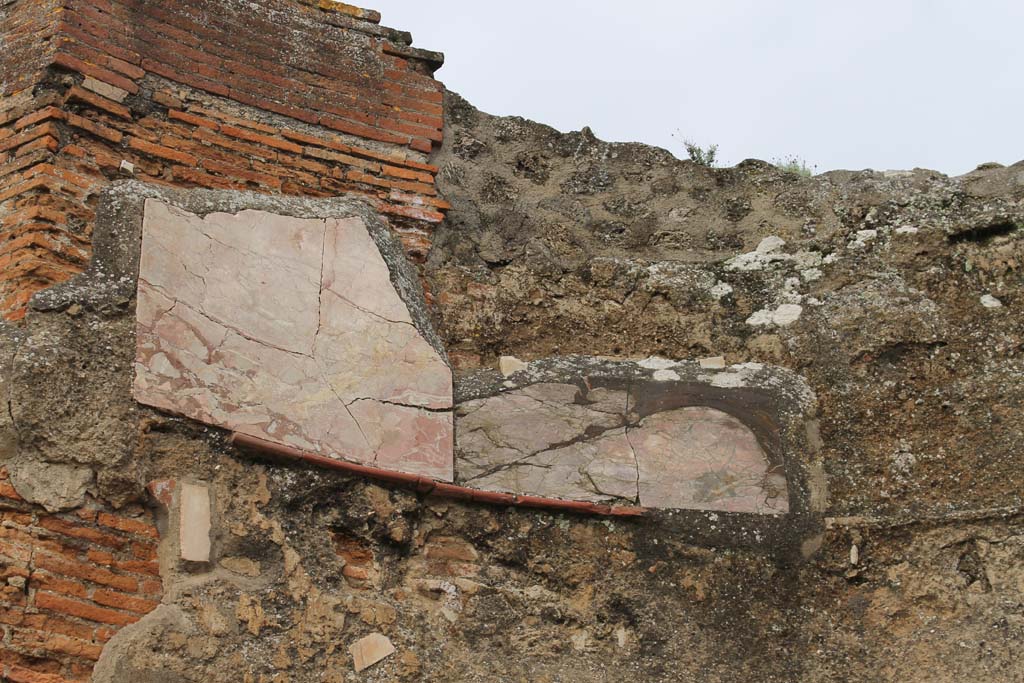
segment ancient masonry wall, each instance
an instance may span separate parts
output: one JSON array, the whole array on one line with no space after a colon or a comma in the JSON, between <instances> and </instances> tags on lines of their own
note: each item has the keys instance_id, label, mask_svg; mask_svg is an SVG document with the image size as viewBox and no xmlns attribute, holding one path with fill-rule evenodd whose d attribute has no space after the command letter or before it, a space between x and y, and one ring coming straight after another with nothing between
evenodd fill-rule
<instances>
[{"instance_id":1,"label":"ancient masonry wall","mask_svg":"<svg viewBox=\"0 0 1024 683\"><path fill-rule=\"evenodd\" d=\"M82 272L90 260L96 203L101 190L115 180L132 177L148 183L188 188L245 189L264 193L309 196L361 195L388 219L414 261L426 256L432 232L449 206L437 196L429 153L441 141L443 86L432 77L444 57L411 47L411 35L380 26L380 14L329 0L169 0L0 0L0 313L6 320L21 320L33 294ZM51 513L22 499L0 467L0 679L23 683L53 683L88 680L105 643L123 626L135 622L158 605L162 592L157 555L158 534L151 511L138 506L114 510L95 500L80 508Z\"/></svg>"},{"instance_id":2,"label":"ancient masonry wall","mask_svg":"<svg viewBox=\"0 0 1024 683\"><path fill-rule=\"evenodd\" d=\"M115 512L96 502L68 512L52 514L23 500L10 483L5 468L0 468L0 655L0 679L17 683L59 683L65 680L87 680L105 643L122 627L135 622L158 605L161 592L157 554L158 533L149 514L138 505Z\"/></svg>"},{"instance_id":3,"label":"ancient masonry wall","mask_svg":"<svg viewBox=\"0 0 1024 683\"><path fill-rule=\"evenodd\" d=\"M0 0L0 315L20 320L33 293L81 272L88 261L95 204L99 190L117 178L134 177L150 183L311 196L364 195L390 218L412 258L422 258L429 248L430 234L449 206L437 196L428 153L441 139L443 86L431 76L443 61L441 54L413 48L409 34L380 26L378 13L327 0L173 0L157 3L140 0Z\"/></svg>"}]
</instances>

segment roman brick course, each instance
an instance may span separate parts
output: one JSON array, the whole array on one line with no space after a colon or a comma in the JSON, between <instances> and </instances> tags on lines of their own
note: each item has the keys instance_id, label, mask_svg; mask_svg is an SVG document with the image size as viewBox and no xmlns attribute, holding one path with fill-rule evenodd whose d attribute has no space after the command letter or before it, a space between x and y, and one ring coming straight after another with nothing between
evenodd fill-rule
<instances>
[{"instance_id":1,"label":"roman brick course","mask_svg":"<svg viewBox=\"0 0 1024 683\"><path fill-rule=\"evenodd\" d=\"M0 316L20 320L33 293L83 271L90 256L91 226L97 194L109 182L129 176L157 184L317 196L351 193L364 197L390 218L412 258L424 258L433 228L449 206L434 197L435 168L426 157L443 136L443 86L431 76L443 59L439 54L411 47L411 36L379 25L379 13L328 0L226 0L176 0L157 4L136 0L12 0L0 17L4 49L0 55ZM26 216L24 209L44 205L53 209L45 215ZM302 35L303 50L295 50L294 35Z\"/></svg>"},{"instance_id":2,"label":"roman brick course","mask_svg":"<svg viewBox=\"0 0 1024 683\"><path fill-rule=\"evenodd\" d=\"M121 627L135 622L158 605L162 591L156 559L157 532L150 513L142 509L113 512L94 502L71 512L49 513L24 501L11 485L6 470L0 467L0 622L5 628L0 631L0 681L86 681L105 644Z\"/></svg>"}]
</instances>

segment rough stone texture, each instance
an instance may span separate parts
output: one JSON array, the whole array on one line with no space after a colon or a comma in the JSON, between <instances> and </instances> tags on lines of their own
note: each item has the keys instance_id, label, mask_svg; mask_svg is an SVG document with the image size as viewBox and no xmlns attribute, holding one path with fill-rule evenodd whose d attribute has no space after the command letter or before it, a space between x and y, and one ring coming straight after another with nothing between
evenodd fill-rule
<instances>
[{"instance_id":1,"label":"rough stone texture","mask_svg":"<svg viewBox=\"0 0 1024 683\"><path fill-rule=\"evenodd\" d=\"M461 402L456 408L457 482L476 488L553 498L637 504L645 507L701 509L734 512L785 513L789 508L784 455L777 444L770 459L762 449L754 432L738 418L720 409L703 406L704 401L761 422L763 439L780 429L769 417L751 412L751 398L738 382L731 392L718 389L735 372L717 373L693 363L685 364L654 358L638 363L612 362L586 358L572 358L522 366L511 380L496 382L493 371L460 377L460 384L475 395L485 394L484 385L493 387L494 394ZM813 413L812 402L805 387L790 379L799 398L788 409ZM776 406L794 397L775 398Z\"/></svg>"},{"instance_id":2,"label":"rough stone texture","mask_svg":"<svg viewBox=\"0 0 1024 683\"><path fill-rule=\"evenodd\" d=\"M707 169L645 145L604 143L587 130L564 134L524 119L491 117L449 94L446 142L434 160L442 167L438 185L454 207L428 263L431 288L440 304L441 330L457 368L493 367L502 354L527 360L567 354L678 358L724 357L727 364L772 363L798 371L818 397L833 508L840 514L916 511L920 514L1021 504L1018 473L1024 468L1024 435L1018 426L1024 388L1020 381L1024 319L1018 312L1024 256L1024 166L988 166L955 179L921 169L906 172L836 171L805 179L753 159L725 169ZM979 298L987 293L1003 302L1003 308L985 308Z\"/></svg>"},{"instance_id":3,"label":"rough stone texture","mask_svg":"<svg viewBox=\"0 0 1024 683\"><path fill-rule=\"evenodd\" d=\"M153 200L146 201L138 293L138 353L134 390L136 400L218 426L329 456L450 481L452 477L452 378L443 356L420 334L407 306L392 283L390 271L362 217L310 219L249 210L233 214L215 213L200 217Z\"/></svg>"},{"instance_id":4,"label":"rough stone texture","mask_svg":"<svg viewBox=\"0 0 1024 683\"><path fill-rule=\"evenodd\" d=\"M222 432L131 401L135 281L108 267L38 299L23 328L0 333L0 375L11 421L0 420L10 460L87 465L96 471L96 494L121 503L144 496L143 483L156 479L207 480L219 505L210 539L219 558L243 558L195 574L163 562L164 604L108 642L95 671L95 682L196 683L223 679L339 683L355 676L348 646L372 632L388 636L397 652L358 676L375 681L699 681L711 683L1019 682L1024 635L1024 515L1022 511L1022 292L1024 166L984 168L956 179L929 172L835 172L805 180L752 160L732 169L703 169L642 145L606 145L587 133L563 134L517 119L494 119L456 102L441 154L443 190L455 206L427 270L451 358L465 369L492 368L499 386L498 356L534 359L569 353L680 359L725 357L716 389L735 390L777 365L804 379L818 400L817 430L803 418L803 446L785 452L819 452L830 499L801 502L798 479L788 475L792 511L786 516L662 511L642 520L601 519L445 501L308 469L251 462L226 444ZM747 325L750 315L788 303L803 306L799 319L784 327ZM731 269L727 264L773 235L784 241L757 270ZM37 666L46 651L12 643L5 611L3 658ZM825 516L822 529L793 532L802 508L815 504ZM126 229L106 253L137 250L139 233ZM136 206L127 194L100 205L100 215ZM280 209L266 206L183 207L192 212ZM482 397L460 382L458 401ZM683 375L688 363L649 370ZM985 308L984 293L1001 300L1002 308ZM8 580L10 596L27 595Z\"/></svg>"},{"instance_id":5,"label":"rough stone texture","mask_svg":"<svg viewBox=\"0 0 1024 683\"><path fill-rule=\"evenodd\" d=\"M90 468L86 467L62 464L28 462L22 461L10 469L10 476L14 487L25 500L42 506L49 512L54 512L78 508L85 502L87 490L93 482L94 474Z\"/></svg>"}]
</instances>

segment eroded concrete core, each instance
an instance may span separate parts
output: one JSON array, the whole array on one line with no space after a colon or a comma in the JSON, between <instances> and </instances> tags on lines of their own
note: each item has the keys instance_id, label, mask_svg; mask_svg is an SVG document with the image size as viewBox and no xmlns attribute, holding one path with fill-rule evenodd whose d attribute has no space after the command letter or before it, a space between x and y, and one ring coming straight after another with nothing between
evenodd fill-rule
<instances>
[{"instance_id":1,"label":"eroded concrete core","mask_svg":"<svg viewBox=\"0 0 1024 683\"><path fill-rule=\"evenodd\" d=\"M799 379L763 366L708 369L697 362L679 363L662 359L633 362L578 357L539 361L525 365L508 379L493 371L477 371L460 378L459 402L456 408L456 482L470 487L543 497L634 504L646 507L771 514L790 512L789 475L807 478L797 462L790 466L784 442L795 446L799 440L781 438L799 427L814 403Z\"/></svg>"},{"instance_id":2,"label":"eroded concrete core","mask_svg":"<svg viewBox=\"0 0 1024 683\"><path fill-rule=\"evenodd\" d=\"M137 309L137 356L133 394L138 401L220 427L306 450L383 468L425 475L447 481L452 480L452 378L442 350L435 348L418 327L363 216L304 218L255 209L201 216L151 197L145 204Z\"/></svg>"}]
</instances>

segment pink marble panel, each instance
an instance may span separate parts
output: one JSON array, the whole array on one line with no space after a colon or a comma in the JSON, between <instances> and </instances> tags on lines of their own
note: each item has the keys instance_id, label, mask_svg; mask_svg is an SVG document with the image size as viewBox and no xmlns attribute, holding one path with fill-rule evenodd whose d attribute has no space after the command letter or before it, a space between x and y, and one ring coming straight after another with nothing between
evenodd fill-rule
<instances>
[{"instance_id":1,"label":"pink marble panel","mask_svg":"<svg viewBox=\"0 0 1024 683\"><path fill-rule=\"evenodd\" d=\"M689 407L652 414L644 418L637 427L629 429L628 438L636 454L639 474L639 498L642 505L661 508L686 508L735 512L784 513L789 510L785 474L771 467L753 432L735 417L716 409L704 407Z\"/></svg>"},{"instance_id":2,"label":"pink marble panel","mask_svg":"<svg viewBox=\"0 0 1024 683\"><path fill-rule=\"evenodd\" d=\"M456 410L458 482L475 488L561 499L634 504L650 507L779 514L789 511L785 474L772 467L752 431L734 416L709 407L688 407L655 412L642 418L635 413L632 400L625 390L595 389L584 390L572 384L541 383L460 404Z\"/></svg>"},{"instance_id":3,"label":"pink marble panel","mask_svg":"<svg viewBox=\"0 0 1024 683\"><path fill-rule=\"evenodd\" d=\"M224 428L332 457L452 481L453 473L452 378L448 365L417 329L407 307L391 282L389 270L361 218L303 219L249 210L234 215L215 213L201 218L154 200L146 200L137 310L137 356L134 393L138 401Z\"/></svg>"}]
</instances>

